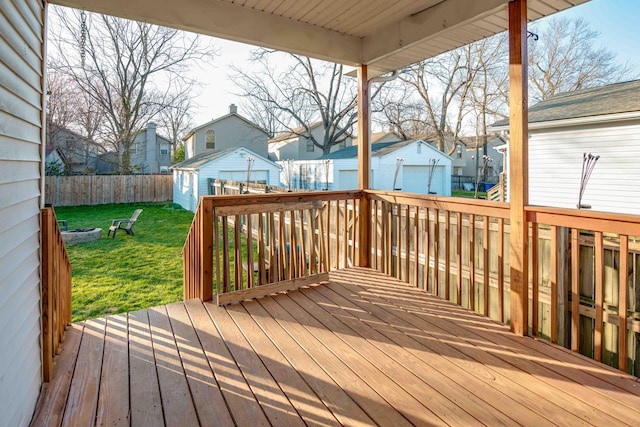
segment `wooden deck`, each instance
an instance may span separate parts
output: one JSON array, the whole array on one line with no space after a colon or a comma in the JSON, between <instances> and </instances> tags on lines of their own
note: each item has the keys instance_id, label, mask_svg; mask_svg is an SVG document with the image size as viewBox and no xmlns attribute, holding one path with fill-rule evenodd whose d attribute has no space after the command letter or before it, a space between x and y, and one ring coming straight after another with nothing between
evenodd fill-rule
<instances>
[{"instance_id":1,"label":"wooden deck","mask_svg":"<svg viewBox=\"0 0 640 427\"><path fill-rule=\"evenodd\" d=\"M390 426L415 425L640 425L640 383L637 379L545 342L514 336L504 326L368 269L349 269L331 273L329 284L224 307L195 300L74 324L67 334L62 353L55 363L55 380L44 388L32 425L40 426L134 425L143 426L373 425Z\"/></svg>"}]
</instances>

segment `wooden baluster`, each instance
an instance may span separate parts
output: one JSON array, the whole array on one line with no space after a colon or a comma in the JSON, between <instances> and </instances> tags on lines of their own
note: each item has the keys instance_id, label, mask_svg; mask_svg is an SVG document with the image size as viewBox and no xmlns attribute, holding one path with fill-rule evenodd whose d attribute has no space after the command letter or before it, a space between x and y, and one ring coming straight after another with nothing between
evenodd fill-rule
<instances>
[{"instance_id":1,"label":"wooden baluster","mask_svg":"<svg viewBox=\"0 0 640 427\"><path fill-rule=\"evenodd\" d=\"M234 249L235 253L234 258L234 277L235 275L234 289L235 291L243 289L243 275L241 238L241 224L240 215L234 215Z\"/></svg>"},{"instance_id":2,"label":"wooden baluster","mask_svg":"<svg viewBox=\"0 0 640 427\"><path fill-rule=\"evenodd\" d=\"M215 261L216 287L216 294L222 293L223 291L221 280L220 250L220 227L219 223L220 221L220 217L214 214L213 225L214 223L214 239Z\"/></svg>"},{"instance_id":3,"label":"wooden baluster","mask_svg":"<svg viewBox=\"0 0 640 427\"><path fill-rule=\"evenodd\" d=\"M327 260L326 258L327 266L327 271L331 271L333 267L333 261L331 257L332 252L331 249L331 205L332 205L331 201L327 201L326 218L326 244Z\"/></svg>"},{"instance_id":4,"label":"wooden baluster","mask_svg":"<svg viewBox=\"0 0 640 427\"><path fill-rule=\"evenodd\" d=\"M284 234L286 216L285 212L280 212L278 216L278 242L276 246L278 261L278 282L286 279L289 266L287 262L285 232Z\"/></svg>"},{"instance_id":5,"label":"wooden baluster","mask_svg":"<svg viewBox=\"0 0 640 427\"><path fill-rule=\"evenodd\" d=\"M419 228L420 222L419 218L420 216L420 208L416 206L415 210L414 219L414 280L413 284L415 287L419 287L419 258L420 226Z\"/></svg>"},{"instance_id":6,"label":"wooden baluster","mask_svg":"<svg viewBox=\"0 0 640 427\"><path fill-rule=\"evenodd\" d=\"M602 232L597 231L594 233L595 269L595 307L596 311L595 318L594 349L594 359L599 362L602 360L602 346L603 324L604 285L604 259L603 236Z\"/></svg>"},{"instance_id":7,"label":"wooden baluster","mask_svg":"<svg viewBox=\"0 0 640 427\"><path fill-rule=\"evenodd\" d=\"M444 284L445 288L445 294L444 298L447 300L450 300L450 242L450 220L451 216L449 211L447 209L445 212L445 220L444 224L445 230L445 276Z\"/></svg>"},{"instance_id":8,"label":"wooden baluster","mask_svg":"<svg viewBox=\"0 0 640 427\"><path fill-rule=\"evenodd\" d=\"M504 323L504 219L499 217L498 222L498 317L499 321Z\"/></svg>"},{"instance_id":9,"label":"wooden baluster","mask_svg":"<svg viewBox=\"0 0 640 427\"><path fill-rule=\"evenodd\" d=\"M310 269L309 267L310 274L316 274L319 272L318 265L318 256L316 250L317 245L315 220L316 210L312 209L307 212L309 217L308 224L309 247L310 251Z\"/></svg>"},{"instance_id":10,"label":"wooden baluster","mask_svg":"<svg viewBox=\"0 0 640 427\"><path fill-rule=\"evenodd\" d=\"M275 213L273 212L268 213L269 246L269 268L268 283L273 283L279 280L279 276L280 264L276 253L277 239L275 223Z\"/></svg>"},{"instance_id":11,"label":"wooden baluster","mask_svg":"<svg viewBox=\"0 0 640 427\"><path fill-rule=\"evenodd\" d=\"M538 223L531 223L531 243L532 247L531 249L532 269L531 273L532 283L532 335L537 337L539 326L539 258Z\"/></svg>"},{"instance_id":12,"label":"wooden baluster","mask_svg":"<svg viewBox=\"0 0 640 427\"><path fill-rule=\"evenodd\" d=\"M395 277L401 280L402 272L402 205L396 204L396 215L395 219L396 227L396 269L395 271L396 275Z\"/></svg>"},{"instance_id":13,"label":"wooden baluster","mask_svg":"<svg viewBox=\"0 0 640 427\"><path fill-rule=\"evenodd\" d=\"M306 210L299 210L300 225L296 227L297 233L297 239L299 243L300 247L299 256L299 263L301 271L301 276L305 276L309 275L308 270L310 260L307 248L308 248L307 243L305 237L305 221L304 219Z\"/></svg>"},{"instance_id":14,"label":"wooden baluster","mask_svg":"<svg viewBox=\"0 0 640 427\"><path fill-rule=\"evenodd\" d=\"M550 229L551 236L550 247L551 258L550 263L550 277L551 319L551 333L550 335L552 343L557 344L558 342L558 264L558 231L557 226L551 226Z\"/></svg>"},{"instance_id":15,"label":"wooden baluster","mask_svg":"<svg viewBox=\"0 0 640 427\"><path fill-rule=\"evenodd\" d=\"M258 216L258 261L259 275L258 273L259 281L258 285L263 285L267 283L266 266L265 239L264 216L261 212Z\"/></svg>"},{"instance_id":16,"label":"wooden baluster","mask_svg":"<svg viewBox=\"0 0 640 427\"><path fill-rule=\"evenodd\" d=\"M246 224L247 234L246 241L247 263L247 288L252 288L254 285L254 273L253 250L253 241L252 218L252 214L248 214L246 217Z\"/></svg>"},{"instance_id":17,"label":"wooden baluster","mask_svg":"<svg viewBox=\"0 0 640 427\"><path fill-rule=\"evenodd\" d=\"M289 211L289 248L288 252L289 264L288 279L290 280L294 278L299 276L298 254L298 250L297 246L295 228L295 211Z\"/></svg>"},{"instance_id":18,"label":"wooden baluster","mask_svg":"<svg viewBox=\"0 0 640 427\"><path fill-rule=\"evenodd\" d=\"M358 242L359 224L358 225L359 219L359 208L360 204L359 203L359 199L352 199L353 215L352 240L352 248L351 257L353 266L359 265L357 259L356 260L357 254L356 243Z\"/></svg>"},{"instance_id":19,"label":"wooden baluster","mask_svg":"<svg viewBox=\"0 0 640 427\"><path fill-rule=\"evenodd\" d=\"M348 268L348 247L349 249L348 240L348 235L349 217L348 202L345 198L344 203L344 216L343 218L344 222L344 226L342 231L343 233L343 268ZM371 236L374 237L376 236Z\"/></svg>"},{"instance_id":20,"label":"wooden baluster","mask_svg":"<svg viewBox=\"0 0 640 427\"><path fill-rule=\"evenodd\" d=\"M473 311L475 311L475 245L475 214L469 214L469 271L470 275L469 284L469 308Z\"/></svg>"},{"instance_id":21,"label":"wooden baluster","mask_svg":"<svg viewBox=\"0 0 640 427\"><path fill-rule=\"evenodd\" d=\"M230 291L230 261L229 240L228 217L223 215L222 220L223 246L223 287L222 292L225 293Z\"/></svg>"},{"instance_id":22,"label":"wooden baluster","mask_svg":"<svg viewBox=\"0 0 640 427\"><path fill-rule=\"evenodd\" d=\"M424 290L429 293L429 278L431 270L430 265L430 256L431 252L430 245L431 238L430 223L430 212L428 206L425 209L425 239L424 243L425 249L425 254L424 279Z\"/></svg>"},{"instance_id":23,"label":"wooden baluster","mask_svg":"<svg viewBox=\"0 0 640 427\"><path fill-rule=\"evenodd\" d=\"M483 282L484 290L483 288L484 298L484 315L487 316L489 315L489 300L490 296L489 277L489 230L490 224L489 217L485 215L483 221L483 265Z\"/></svg>"},{"instance_id":24,"label":"wooden baluster","mask_svg":"<svg viewBox=\"0 0 640 427\"><path fill-rule=\"evenodd\" d=\"M619 331L618 365L620 370L626 372L627 370L627 335L628 283L628 235L620 235L619 282L619 305L618 309Z\"/></svg>"},{"instance_id":25,"label":"wooden baluster","mask_svg":"<svg viewBox=\"0 0 640 427\"><path fill-rule=\"evenodd\" d=\"M579 256L580 252L579 243L579 230L575 228L571 230L571 265L572 269L571 280L571 291L572 299L571 308L572 312L571 329L571 350L575 352L579 352L579 320L580 316L579 311L580 302L579 275Z\"/></svg>"},{"instance_id":26,"label":"wooden baluster","mask_svg":"<svg viewBox=\"0 0 640 427\"><path fill-rule=\"evenodd\" d=\"M434 261L433 276L433 292L435 295L439 295L439 272L440 268L439 263L439 244L440 222L439 218L440 214L439 209L434 209L434 225L433 248L433 257Z\"/></svg>"},{"instance_id":27,"label":"wooden baluster","mask_svg":"<svg viewBox=\"0 0 640 427\"><path fill-rule=\"evenodd\" d=\"M379 218L378 212L379 206L378 200L373 200L370 204L372 209L373 217L372 225L373 223L373 232L371 236L373 245L373 252L374 254L372 262L372 266L374 270L380 271L379 252L378 243L380 227Z\"/></svg>"},{"instance_id":28,"label":"wooden baluster","mask_svg":"<svg viewBox=\"0 0 640 427\"><path fill-rule=\"evenodd\" d=\"M456 269L457 267L456 273L457 277L456 282L456 303L461 306L462 302L462 216L461 212L456 212Z\"/></svg>"},{"instance_id":29,"label":"wooden baluster","mask_svg":"<svg viewBox=\"0 0 640 427\"><path fill-rule=\"evenodd\" d=\"M411 241L410 234L411 229L410 224L410 219L411 217L410 212L411 208L408 204L406 207L405 226L404 250L405 258L405 264L404 281L409 284L410 280L410 257L411 249L410 245Z\"/></svg>"}]
</instances>

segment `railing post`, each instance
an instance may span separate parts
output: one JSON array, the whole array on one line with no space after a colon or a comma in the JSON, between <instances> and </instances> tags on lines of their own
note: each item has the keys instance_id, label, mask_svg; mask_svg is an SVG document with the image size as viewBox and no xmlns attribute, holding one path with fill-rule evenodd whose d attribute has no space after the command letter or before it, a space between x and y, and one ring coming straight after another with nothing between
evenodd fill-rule
<instances>
[{"instance_id":1,"label":"railing post","mask_svg":"<svg viewBox=\"0 0 640 427\"><path fill-rule=\"evenodd\" d=\"M528 333L528 282L529 244L528 239L529 231L524 208L528 203L528 135L527 44L527 0L514 0L509 2L509 50L510 64L509 68L510 80L510 157L509 169L511 173L509 181L510 195L510 272L511 292L510 298L511 316L510 325L512 332L522 336Z\"/></svg>"},{"instance_id":2,"label":"railing post","mask_svg":"<svg viewBox=\"0 0 640 427\"><path fill-rule=\"evenodd\" d=\"M362 64L358 69L358 182L360 190L366 190L370 188L370 108L369 83L367 65ZM359 228L358 265L362 267L370 267L371 240L371 216L369 199L367 194L363 191L360 201Z\"/></svg>"},{"instance_id":3,"label":"railing post","mask_svg":"<svg viewBox=\"0 0 640 427\"><path fill-rule=\"evenodd\" d=\"M52 380L53 366L53 343L52 339L53 323L53 292L52 285L53 281L52 272L52 250L51 235L52 213L49 207L41 210L41 252L42 286L42 345L43 381L48 382Z\"/></svg>"},{"instance_id":4,"label":"railing post","mask_svg":"<svg viewBox=\"0 0 640 427\"><path fill-rule=\"evenodd\" d=\"M209 301L213 299L212 285L213 281L213 210L211 200L204 197L201 201L201 211L199 228L201 234L199 255L201 256L200 262L201 268L199 273L199 293L202 301Z\"/></svg>"}]
</instances>

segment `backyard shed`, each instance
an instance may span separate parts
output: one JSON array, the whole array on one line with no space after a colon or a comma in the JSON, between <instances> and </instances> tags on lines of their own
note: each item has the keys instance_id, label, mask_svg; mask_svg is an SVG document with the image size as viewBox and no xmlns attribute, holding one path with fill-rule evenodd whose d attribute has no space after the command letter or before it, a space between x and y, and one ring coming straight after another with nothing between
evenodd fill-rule
<instances>
[{"instance_id":1,"label":"backyard shed","mask_svg":"<svg viewBox=\"0 0 640 427\"><path fill-rule=\"evenodd\" d=\"M188 210L195 211L200 197L209 194L209 179L231 180L245 182L262 183L270 185L279 185L280 168L277 164L244 147L226 149L218 152L202 153L182 162L172 166L173 174L173 186L174 202ZM249 163L251 171L248 176Z\"/></svg>"},{"instance_id":2,"label":"backyard shed","mask_svg":"<svg viewBox=\"0 0 640 427\"><path fill-rule=\"evenodd\" d=\"M582 199L583 205L590 205L593 211L640 214L640 170L637 165L640 154L640 80L636 80L559 94L530 107L529 114L529 197L530 204L568 208L577 208L584 152L600 156L585 189ZM505 120L492 125L495 130L507 131L509 122Z\"/></svg>"},{"instance_id":3,"label":"backyard shed","mask_svg":"<svg viewBox=\"0 0 640 427\"><path fill-rule=\"evenodd\" d=\"M451 186L452 159L424 140L411 140L377 143L371 145L371 166L372 188L382 190L393 190L395 181L395 189L413 193L427 194L430 173L432 174L430 192L442 196L451 196ZM329 161L329 181L331 189L338 190L354 189L358 187L357 176L357 164L358 146L353 146L325 155L319 159L319 162Z\"/></svg>"}]
</instances>

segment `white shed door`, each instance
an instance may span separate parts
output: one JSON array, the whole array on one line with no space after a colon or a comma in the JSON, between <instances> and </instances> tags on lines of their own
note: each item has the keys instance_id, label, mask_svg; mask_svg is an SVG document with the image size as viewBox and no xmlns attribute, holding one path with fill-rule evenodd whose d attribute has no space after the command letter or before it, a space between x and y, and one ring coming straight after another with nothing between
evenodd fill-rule
<instances>
[{"instance_id":1,"label":"white shed door","mask_svg":"<svg viewBox=\"0 0 640 427\"><path fill-rule=\"evenodd\" d=\"M403 167L403 184L402 191L407 192L426 194L428 190L429 168L428 166L419 166L407 165ZM434 171L431 186L431 193L443 194L444 184L443 178L444 174L444 168L440 166L437 166Z\"/></svg>"},{"instance_id":2,"label":"white shed door","mask_svg":"<svg viewBox=\"0 0 640 427\"><path fill-rule=\"evenodd\" d=\"M241 171L219 171L219 179L226 180L230 180L234 181L245 182L247 178L247 170ZM251 170L251 182L264 182L268 183L268 179L269 175L268 170Z\"/></svg>"},{"instance_id":3,"label":"white shed door","mask_svg":"<svg viewBox=\"0 0 640 427\"><path fill-rule=\"evenodd\" d=\"M340 170L338 175L339 181L339 190L358 189L358 174L357 170Z\"/></svg>"}]
</instances>

